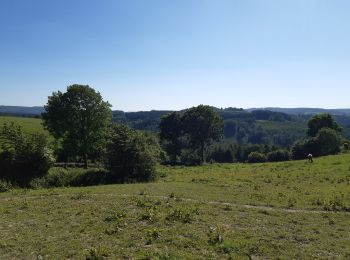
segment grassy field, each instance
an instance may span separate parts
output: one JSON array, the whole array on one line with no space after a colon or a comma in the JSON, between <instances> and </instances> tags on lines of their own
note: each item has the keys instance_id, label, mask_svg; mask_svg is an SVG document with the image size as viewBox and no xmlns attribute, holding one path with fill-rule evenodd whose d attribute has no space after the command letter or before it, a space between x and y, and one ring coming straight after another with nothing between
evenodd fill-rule
<instances>
[{"instance_id":1,"label":"grassy field","mask_svg":"<svg viewBox=\"0 0 350 260\"><path fill-rule=\"evenodd\" d=\"M43 128L42 124L42 120L37 118L30 118L18 117L4 116L0 116L0 126L1 126L5 123L9 124L14 123L21 126L25 132L30 133L46 132Z\"/></svg>"},{"instance_id":2,"label":"grassy field","mask_svg":"<svg viewBox=\"0 0 350 260\"><path fill-rule=\"evenodd\" d=\"M199 167L163 167L159 169L162 177L156 182L147 184L130 184L75 188L64 188L29 190L15 190L0 194L0 259L61 259L65 258L86 259L122 258L129 259L321 259L350 259L350 155L340 155L316 159L314 164L309 164L304 161L264 164L216 164Z\"/></svg>"}]
</instances>

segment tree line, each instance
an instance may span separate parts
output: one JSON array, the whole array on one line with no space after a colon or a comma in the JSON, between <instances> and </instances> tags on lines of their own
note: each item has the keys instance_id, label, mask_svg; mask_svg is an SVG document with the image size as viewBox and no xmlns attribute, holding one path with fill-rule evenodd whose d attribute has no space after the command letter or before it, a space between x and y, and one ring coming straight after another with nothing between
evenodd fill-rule
<instances>
[{"instance_id":1,"label":"tree line","mask_svg":"<svg viewBox=\"0 0 350 260\"><path fill-rule=\"evenodd\" d=\"M255 134L248 143L236 142L241 138L245 138L245 130L243 126L232 120L225 124L233 113L249 122L250 118L243 110L232 108L227 109L219 115L218 110L209 106L201 105L178 112L170 112L160 118L158 135L135 130L124 124L113 123L111 105L102 98L101 94L89 86L81 85L73 85L66 88L66 92L56 91L50 96L42 114L43 125L54 138L53 142L48 142L48 137L42 134L25 134L20 127L13 124L0 126L0 179L24 186L34 179L45 176L56 161L63 162L82 162L87 169L90 163L99 165L108 171L107 178L109 183L134 181L147 181L156 178L156 163L191 165L202 164L206 162L250 162L281 161L306 158L308 153L312 153L316 156L339 153L341 144L341 128L329 114L315 115L308 123L307 133L309 138L297 141L290 147L286 148L265 142L257 128ZM274 117L274 120L291 120L281 113L255 112L254 116L263 119ZM230 133L236 138L230 139L224 137Z\"/></svg>"}]
</instances>

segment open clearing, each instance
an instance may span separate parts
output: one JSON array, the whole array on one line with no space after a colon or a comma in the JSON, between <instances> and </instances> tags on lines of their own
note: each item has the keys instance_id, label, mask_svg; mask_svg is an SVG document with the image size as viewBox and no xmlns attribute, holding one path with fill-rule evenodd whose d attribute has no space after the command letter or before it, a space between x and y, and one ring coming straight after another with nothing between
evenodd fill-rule
<instances>
[{"instance_id":1,"label":"open clearing","mask_svg":"<svg viewBox=\"0 0 350 260\"><path fill-rule=\"evenodd\" d=\"M258 164L216 164L198 167L159 167L161 176L156 183L140 184L110 185L93 187L28 190L17 190L0 194L0 256L4 259L49 259L101 257L111 258L198 259L222 258L245 259L337 258L344 259L350 257L350 154L315 159L315 164L309 164L304 161Z\"/></svg>"},{"instance_id":2,"label":"open clearing","mask_svg":"<svg viewBox=\"0 0 350 260\"><path fill-rule=\"evenodd\" d=\"M6 116L0 116L0 125L1 127L4 123L9 124L13 123L22 127L24 132L31 133L46 133L48 134L44 129L42 125L42 120L37 118L26 118L22 117Z\"/></svg>"}]
</instances>

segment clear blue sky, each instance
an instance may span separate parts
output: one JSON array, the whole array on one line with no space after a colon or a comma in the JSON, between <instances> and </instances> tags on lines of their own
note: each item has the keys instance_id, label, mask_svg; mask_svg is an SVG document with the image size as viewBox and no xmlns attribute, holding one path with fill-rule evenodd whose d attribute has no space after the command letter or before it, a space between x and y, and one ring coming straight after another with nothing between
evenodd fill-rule
<instances>
[{"instance_id":1,"label":"clear blue sky","mask_svg":"<svg viewBox=\"0 0 350 260\"><path fill-rule=\"evenodd\" d=\"M117 109L129 111L157 109L181 109L200 104L205 104L221 107L262 107L269 106L292 107L312 107L339 108L350 107L350 1L344 0L122 0L0 0L0 105L44 105L52 91L65 90L69 84L88 84L96 89Z\"/></svg>"}]
</instances>

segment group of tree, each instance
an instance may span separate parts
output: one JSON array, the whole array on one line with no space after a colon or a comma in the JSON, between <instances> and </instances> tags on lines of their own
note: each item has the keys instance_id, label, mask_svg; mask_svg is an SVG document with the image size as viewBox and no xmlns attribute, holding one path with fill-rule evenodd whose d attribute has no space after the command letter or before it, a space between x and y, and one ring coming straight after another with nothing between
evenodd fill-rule
<instances>
[{"instance_id":1,"label":"group of tree","mask_svg":"<svg viewBox=\"0 0 350 260\"><path fill-rule=\"evenodd\" d=\"M175 164L180 161L187 164L203 163L206 159L206 150L214 141L218 141L222 138L224 126L223 119L210 106L200 105L199 106L190 108L183 112L173 112L167 115L162 118L159 127L160 131L159 135L163 146L169 156L171 164Z\"/></svg>"},{"instance_id":2,"label":"group of tree","mask_svg":"<svg viewBox=\"0 0 350 260\"><path fill-rule=\"evenodd\" d=\"M294 159L305 159L309 153L319 156L339 153L342 139L341 128L330 114L316 115L309 120L307 131L308 138L296 142L292 147L277 145L266 137L266 131L260 126L255 125L251 113L235 108L220 110L208 106L202 105L178 112L162 113L154 112L151 121L163 114L159 122L159 142L157 136L133 129L126 125L113 123L111 105L102 98L101 94L89 86L79 85L68 86L66 92L54 92L49 98L42 117L44 126L54 138L54 142L50 143L47 136L40 134L28 134L23 132L21 128L13 124L0 126L0 178L23 186L27 185L32 179L45 176L56 160L62 162L82 162L86 169L90 163L99 164L109 171L109 179L113 182L138 181L152 180L155 176L156 163L162 158L162 162L174 164L201 164L205 162L268 162L283 161ZM283 121L292 119L280 113L270 113L265 111L253 113L255 118ZM349 149L350 144L346 143L343 147ZM140 114L132 114L137 119ZM162 148L168 156L163 156ZM243 121L236 121L239 116Z\"/></svg>"},{"instance_id":3,"label":"group of tree","mask_svg":"<svg viewBox=\"0 0 350 260\"><path fill-rule=\"evenodd\" d=\"M188 120L187 113L195 114L191 112L199 107L187 110L183 113L177 112L173 112L162 118L160 125L160 137L164 148L170 158L171 163L193 164L207 162L231 163L234 162L247 162L251 163L262 162L270 162L287 161L293 159L305 159L310 153L316 156L335 154L340 152L342 139L341 132L341 128L330 114L322 114L316 115L310 119L308 123L307 134L309 138L299 140L289 147L279 146L269 142L258 132L262 130L257 129L257 133L248 143L241 143L218 138L220 135L212 136L212 138L202 139L207 141L201 143L190 141L196 138L201 138L201 125L210 132L210 129L216 129L218 134L222 132L222 123L210 124L211 120L208 119L207 124L197 120ZM231 127L236 127L236 123L232 121L228 121ZM198 111L195 118L203 118ZM227 131L228 125L224 124L223 132ZM345 143L344 148L349 147L348 143ZM191 121L191 129L187 126ZM210 106L205 109L211 110ZM258 139L263 139L259 142L258 143Z\"/></svg>"},{"instance_id":4,"label":"group of tree","mask_svg":"<svg viewBox=\"0 0 350 260\"><path fill-rule=\"evenodd\" d=\"M0 129L0 179L2 179L23 186L30 182L33 178L45 176L54 162L54 157L51 149L49 149L47 138L44 134L27 134L22 131L21 127L11 124L10 125L4 124Z\"/></svg>"},{"instance_id":5,"label":"group of tree","mask_svg":"<svg viewBox=\"0 0 350 260\"><path fill-rule=\"evenodd\" d=\"M111 120L112 114L110 103L103 101L102 96L91 87L82 85L73 85L68 87L66 92L54 92L49 98L42 117L44 126L55 139L54 145L49 146L47 136L36 134L25 134L20 127L13 125L4 125L0 130L0 178L22 186L26 185L34 178L44 176L53 164L54 157L61 161L82 161L86 169L89 162L97 162L110 171L109 179L115 182L124 181L146 181L152 179L155 174L155 168L160 152L159 147L154 139L142 133L124 126L113 124Z\"/></svg>"},{"instance_id":6,"label":"group of tree","mask_svg":"<svg viewBox=\"0 0 350 260\"><path fill-rule=\"evenodd\" d=\"M292 150L292 155L293 159L304 159L308 154L312 154L315 156L319 156L335 154L339 153L341 149L342 136L341 135L341 128L330 114L318 114L309 120L307 133L309 138L305 140L298 141L293 145Z\"/></svg>"},{"instance_id":7,"label":"group of tree","mask_svg":"<svg viewBox=\"0 0 350 260\"><path fill-rule=\"evenodd\" d=\"M241 145L245 145L250 143L255 144L263 144L268 143L285 148L292 145L297 140L305 137L305 133L304 128L305 124L305 119L303 119L283 113L266 110L260 110L248 111L237 108L226 108L222 109L211 107L219 116L223 118L224 124L224 131L223 138L230 142L234 141ZM155 133L160 129L158 127L162 117L172 112L164 110L160 111L153 111L128 112L118 111L113 111L113 116L112 120L119 123L126 124L134 129ZM186 111L179 111L180 114ZM295 122L298 124L293 124Z\"/></svg>"}]
</instances>

